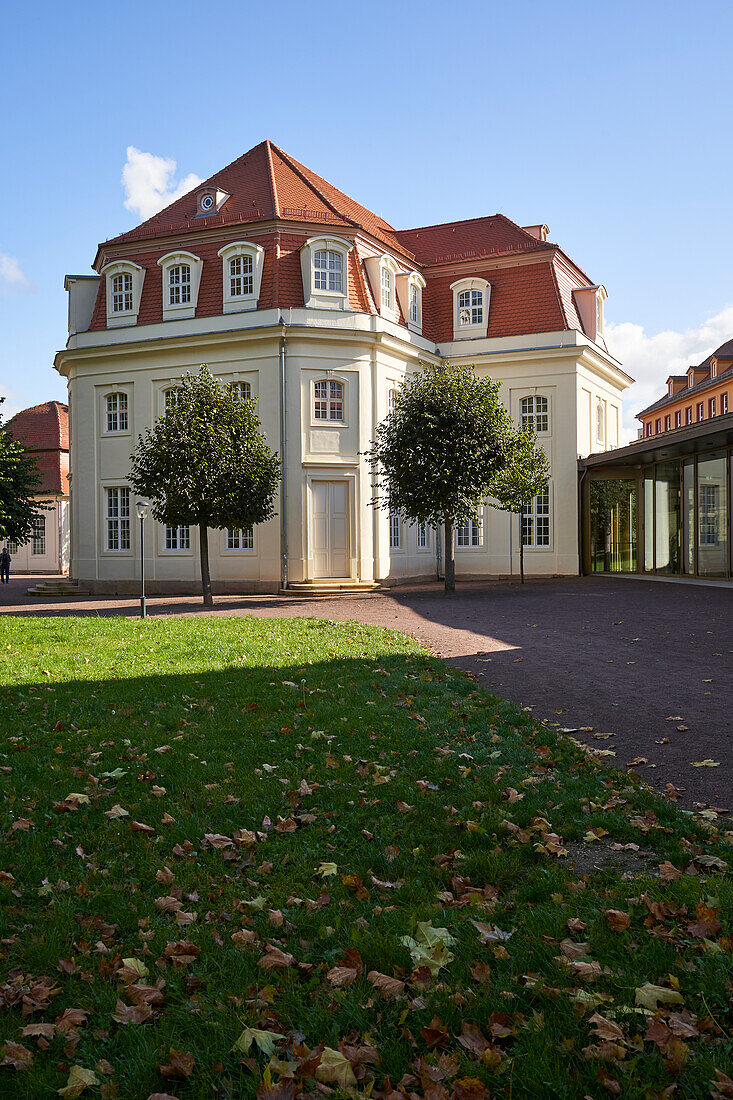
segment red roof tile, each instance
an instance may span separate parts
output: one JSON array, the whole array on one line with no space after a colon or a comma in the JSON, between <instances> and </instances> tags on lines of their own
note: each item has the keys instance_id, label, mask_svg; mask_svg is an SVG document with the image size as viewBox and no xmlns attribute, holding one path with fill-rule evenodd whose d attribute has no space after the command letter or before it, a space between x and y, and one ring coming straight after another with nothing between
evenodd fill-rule
<instances>
[{"instance_id":1,"label":"red roof tile","mask_svg":"<svg viewBox=\"0 0 733 1100\"><path fill-rule=\"evenodd\" d=\"M479 264L473 273L488 280L491 285L491 293L487 336L491 338L529 333L562 330L566 327L553 274L553 265L547 261L482 271ZM439 344L453 339L453 297L449 288L456 275L433 277L427 270L427 284L423 294L423 330L425 335Z\"/></svg>"},{"instance_id":2,"label":"red roof tile","mask_svg":"<svg viewBox=\"0 0 733 1100\"><path fill-rule=\"evenodd\" d=\"M427 265L494 254L521 251L539 251L555 248L551 244L539 241L505 216L498 214L489 216L406 230L397 230L396 234L400 241L413 252L420 262Z\"/></svg>"},{"instance_id":3,"label":"red roof tile","mask_svg":"<svg viewBox=\"0 0 733 1100\"><path fill-rule=\"evenodd\" d=\"M16 440L23 443L27 450L36 456L37 469L41 475L40 492L69 494L69 439L68 406L56 401L51 401L20 411L6 425L9 434Z\"/></svg>"}]
</instances>

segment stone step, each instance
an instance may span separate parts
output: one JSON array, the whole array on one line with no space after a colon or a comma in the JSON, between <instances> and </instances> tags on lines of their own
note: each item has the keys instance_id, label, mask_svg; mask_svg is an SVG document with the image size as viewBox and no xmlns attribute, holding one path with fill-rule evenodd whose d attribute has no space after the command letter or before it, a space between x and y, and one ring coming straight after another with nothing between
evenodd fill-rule
<instances>
[{"instance_id":1,"label":"stone step","mask_svg":"<svg viewBox=\"0 0 733 1100\"><path fill-rule=\"evenodd\" d=\"M359 582L347 579L341 580L337 579L329 580L318 581L296 582L289 584L288 588L279 590L279 595L301 596L321 596L338 594L359 593L369 592L377 590L381 587L378 582L370 581Z\"/></svg>"},{"instance_id":2,"label":"stone step","mask_svg":"<svg viewBox=\"0 0 733 1100\"><path fill-rule=\"evenodd\" d=\"M78 582L63 580L54 580L42 582L27 590L27 595L34 597L53 598L63 598L70 599L80 596L89 594L88 590L81 588Z\"/></svg>"}]
</instances>

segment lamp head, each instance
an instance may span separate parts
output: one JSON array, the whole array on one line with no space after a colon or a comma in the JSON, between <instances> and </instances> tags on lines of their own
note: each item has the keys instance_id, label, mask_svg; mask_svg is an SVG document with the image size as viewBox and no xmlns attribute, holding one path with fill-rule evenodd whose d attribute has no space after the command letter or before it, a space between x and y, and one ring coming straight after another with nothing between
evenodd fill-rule
<instances>
[{"instance_id":1,"label":"lamp head","mask_svg":"<svg viewBox=\"0 0 733 1100\"><path fill-rule=\"evenodd\" d=\"M145 520L149 507L149 503L145 501L136 501L136 509L137 515L140 520Z\"/></svg>"}]
</instances>

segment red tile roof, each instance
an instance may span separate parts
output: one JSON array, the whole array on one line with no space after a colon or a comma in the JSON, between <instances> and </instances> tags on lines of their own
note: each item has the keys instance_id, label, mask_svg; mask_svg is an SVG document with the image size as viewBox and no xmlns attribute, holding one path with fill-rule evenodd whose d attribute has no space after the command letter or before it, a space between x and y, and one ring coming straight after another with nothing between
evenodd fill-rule
<instances>
[{"instance_id":1,"label":"red tile roof","mask_svg":"<svg viewBox=\"0 0 733 1100\"><path fill-rule=\"evenodd\" d=\"M308 234L335 231L354 243L348 270L349 303L355 311L378 313L363 261L378 248L393 253L403 268L421 270L427 281L423 311L423 334L441 343L453 339L451 282L464 275L483 275L492 285L488 335L496 337L566 329L583 330L572 291L590 285L587 277L554 244L538 239L502 214L399 231L270 142L265 140L205 182L230 193L219 214L197 219L196 192L185 195L138 227L100 246L96 266L123 255L147 269L137 323L146 324L162 321L162 286L158 259L172 247L170 237L184 238L186 247L204 260L196 312L198 318L222 313L222 268L217 252L225 242L245 237L256 241L265 249L259 309L296 307L304 304L299 252ZM106 328L105 279L101 280L90 329ZM443 275L446 263L451 265L452 276ZM218 229L213 242L208 233ZM140 242L139 253L130 247Z\"/></svg>"},{"instance_id":2,"label":"red tile roof","mask_svg":"<svg viewBox=\"0 0 733 1100\"><path fill-rule=\"evenodd\" d=\"M218 213L206 218L196 217L197 209L194 189L134 229L106 242L100 247L215 227L274 219L313 222L328 226L361 228L399 252L409 256L409 251L401 244L393 227L267 140L253 148L203 183L215 186L231 194Z\"/></svg>"},{"instance_id":3,"label":"red tile roof","mask_svg":"<svg viewBox=\"0 0 733 1100\"><path fill-rule=\"evenodd\" d=\"M51 401L20 411L5 425L11 436L24 444L27 450L35 455L37 468L42 477L38 492L69 494L69 437L68 406L56 401Z\"/></svg>"},{"instance_id":4,"label":"red tile roof","mask_svg":"<svg viewBox=\"0 0 733 1100\"><path fill-rule=\"evenodd\" d=\"M427 265L488 255L515 252L551 250L555 245L539 241L502 214L452 222L408 230L397 230L396 234L400 241L413 252L420 262Z\"/></svg>"}]
</instances>

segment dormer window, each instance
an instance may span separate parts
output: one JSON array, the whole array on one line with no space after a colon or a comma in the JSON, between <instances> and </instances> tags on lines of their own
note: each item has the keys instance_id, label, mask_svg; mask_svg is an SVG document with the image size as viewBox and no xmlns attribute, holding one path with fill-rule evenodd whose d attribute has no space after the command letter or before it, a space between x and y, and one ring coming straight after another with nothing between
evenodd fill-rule
<instances>
[{"instance_id":1,"label":"dormer window","mask_svg":"<svg viewBox=\"0 0 733 1100\"><path fill-rule=\"evenodd\" d=\"M471 278L458 281L450 286L454 296L454 339L485 337L487 335L490 292L490 285L486 280L479 278Z\"/></svg>"},{"instance_id":2,"label":"dormer window","mask_svg":"<svg viewBox=\"0 0 733 1100\"><path fill-rule=\"evenodd\" d=\"M315 252L314 259L314 286L316 290L322 290L339 293L343 293L343 258L341 254L331 250L323 249Z\"/></svg>"},{"instance_id":3,"label":"dormer window","mask_svg":"<svg viewBox=\"0 0 733 1100\"><path fill-rule=\"evenodd\" d=\"M381 272L381 305L384 310L391 310L394 308L393 303L393 277L392 272L388 267L384 266Z\"/></svg>"},{"instance_id":4,"label":"dormer window","mask_svg":"<svg viewBox=\"0 0 733 1100\"><path fill-rule=\"evenodd\" d=\"M106 280L106 291L107 327L119 327L137 324L139 309L145 273L145 269L130 261L115 261L106 265L101 271Z\"/></svg>"},{"instance_id":5,"label":"dormer window","mask_svg":"<svg viewBox=\"0 0 733 1100\"><path fill-rule=\"evenodd\" d=\"M407 274L399 273L396 278L396 286L398 299L409 329L418 333L422 333L422 306L423 290L425 286L425 280L419 272L413 271Z\"/></svg>"},{"instance_id":6,"label":"dormer window","mask_svg":"<svg viewBox=\"0 0 733 1100\"><path fill-rule=\"evenodd\" d=\"M310 238L301 249L301 265L305 308L335 309L344 310L349 309L348 294L348 256L354 245L343 238L337 237L322 236Z\"/></svg>"},{"instance_id":7,"label":"dormer window","mask_svg":"<svg viewBox=\"0 0 733 1100\"><path fill-rule=\"evenodd\" d=\"M168 305L173 306L188 305L191 300L191 272L190 265L182 264L168 268Z\"/></svg>"},{"instance_id":8,"label":"dormer window","mask_svg":"<svg viewBox=\"0 0 733 1100\"><path fill-rule=\"evenodd\" d=\"M417 285L413 284L409 286L409 321L416 325L420 324L421 317L420 300L420 290Z\"/></svg>"},{"instance_id":9,"label":"dormer window","mask_svg":"<svg viewBox=\"0 0 733 1100\"><path fill-rule=\"evenodd\" d=\"M133 306L133 280L131 274L125 272L113 276L111 281L113 294L112 297L112 309L113 313L117 313L132 312Z\"/></svg>"},{"instance_id":10,"label":"dormer window","mask_svg":"<svg viewBox=\"0 0 733 1100\"><path fill-rule=\"evenodd\" d=\"M206 184L199 187L195 193L197 201L197 209L196 218L209 217L218 213L230 196L229 193L214 185L210 184Z\"/></svg>"},{"instance_id":11,"label":"dormer window","mask_svg":"<svg viewBox=\"0 0 733 1100\"><path fill-rule=\"evenodd\" d=\"M236 241L224 246L218 253L222 260L223 270L223 313L231 313L257 309L260 291L264 254L264 249L259 245L245 241Z\"/></svg>"},{"instance_id":12,"label":"dormer window","mask_svg":"<svg viewBox=\"0 0 733 1100\"><path fill-rule=\"evenodd\" d=\"M162 271L163 293L163 320L189 319L195 316L203 262L200 258L186 251L171 252L157 260Z\"/></svg>"},{"instance_id":13,"label":"dormer window","mask_svg":"<svg viewBox=\"0 0 733 1100\"><path fill-rule=\"evenodd\" d=\"M712 359L710 367L710 375L711 379L715 378L717 374L717 362Z\"/></svg>"}]
</instances>

